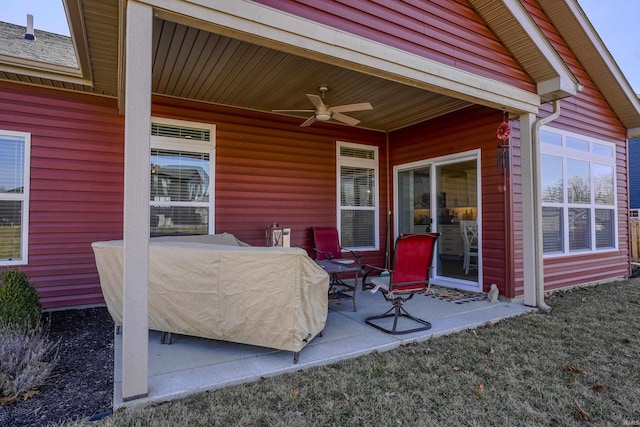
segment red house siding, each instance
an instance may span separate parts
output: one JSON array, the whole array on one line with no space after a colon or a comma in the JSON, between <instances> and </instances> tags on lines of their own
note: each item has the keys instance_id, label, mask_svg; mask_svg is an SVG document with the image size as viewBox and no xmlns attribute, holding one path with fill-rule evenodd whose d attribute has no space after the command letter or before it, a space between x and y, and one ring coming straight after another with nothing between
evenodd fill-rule
<instances>
[{"instance_id":1,"label":"red house siding","mask_svg":"<svg viewBox=\"0 0 640 427\"><path fill-rule=\"evenodd\" d=\"M566 44L535 0L523 0L524 7L531 13L534 20L584 88L582 92L575 96L561 101L561 116L548 125L554 127L608 141L616 144L616 173L618 213L618 225L619 246L617 251L553 258L544 260L545 288L550 290L568 286L628 275L630 271L628 237L627 157L626 142L626 130L571 50ZM541 108L540 117L550 113L551 108L548 104Z\"/></svg>"},{"instance_id":2,"label":"red house siding","mask_svg":"<svg viewBox=\"0 0 640 427\"><path fill-rule=\"evenodd\" d=\"M491 109L478 107L469 108L414 126L394 132L390 134L391 146L391 167L411 162L477 149L481 149L481 159L482 227L483 239L482 244L483 282L486 292L491 283L497 284L501 294L510 297L515 296L510 280L510 260L506 256L509 245L509 193L502 191L502 185L506 183L504 176L497 172L496 148L498 144L496 137L496 129L502 118L502 113Z\"/></svg>"},{"instance_id":3,"label":"red house siding","mask_svg":"<svg viewBox=\"0 0 640 427\"><path fill-rule=\"evenodd\" d=\"M118 239L122 237L123 149L123 119L117 114L116 101L112 99L0 82L0 129L31 133L31 164L29 230L29 264L21 268L37 287L43 304L46 308L99 303L103 300L90 242L99 240Z\"/></svg>"},{"instance_id":4,"label":"red house siding","mask_svg":"<svg viewBox=\"0 0 640 427\"><path fill-rule=\"evenodd\" d=\"M154 96L153 116L212 123L216 125L215 232L229 232L252 245L261 246L265 245L265 229L273 223L292 228L291 245L304 248L312 255L313 242L310 227L315 226L336 226L336 140L370 145L379 147L380 201L380 236L386 234L386 175L383 169L386 165L385 134L346 126L317 123L307 128L300 128L298 119L170 98ZM380 264L384 262L384 241L379 251L363 253L363 261Z\"/></svg>"},{"instance_id":5,"label":"red house siding","mask_svg":"<svg viewBox=\"0 0 640 427\"><path fill-rule=\"evenodd\" d=\"M321 1L307 0L256 0L256 2L375 41L486 77L510 84L519 88L535 92L535 85L513 58L509 52L502 44L466 0L449 1L391 2L360 0Z\"/></svg>"},{"instance_id":6,"label":"red house siding","mask_svg":"<svg viewBox=\"0 0 640 427\"><path fill-rule=\"evenodd\" d=\"M5 83L0 83L0 129L28 132L32 135L29 251L29 264L21 268L38 288L43 305L48 308L98 303L103 301L91 245L94 240L122 239L123 191L123 118L118 114L115 100L92 96ZM310 227L336 225L336 140L379 146L380 164L380 236L386 234L386 175L383 168L386 163L385 137L383 133L321 123L301 130L296 119L156 96L154 100L153 115L213 123L216 127L216 232L230 232L253 245L265 245L264 230L273 222L292 228L292 246L304 247L310 254L313 246ZM380 250L364 253L364 262L379 264L384 262L384 241Z\"/></svg>"}]
</instances>

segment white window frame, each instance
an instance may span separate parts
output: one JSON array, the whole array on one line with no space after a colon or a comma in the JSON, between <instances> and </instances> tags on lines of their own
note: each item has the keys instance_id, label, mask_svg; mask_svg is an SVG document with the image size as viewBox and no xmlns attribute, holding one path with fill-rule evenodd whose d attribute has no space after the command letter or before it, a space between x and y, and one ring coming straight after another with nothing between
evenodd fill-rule
<instances>
[{"instance_id":1,"label":"white window frame","mask_svg":"<svg viewBox=\"0 0 640 427\"><path fill-rule=\"evenodd\" d=\"M543 258L553 258L580 255L613 252L618 250L619 244L617 214L617 191L616 144L581 134L546 126L542 126L540 130L561 135L561 146L544 143L540 140L540 154L556 156L562 158L563 201L559 203L541 201L542 207L561 208L563 225L562 240L563 251L543 253ZM568 201L568 188L567 163L568 159L589 162L591 194L591 199L589 204L573 204ZM590 249L576 250L569 250L569 208L585 208L590 210ZM594 164L613 167L613 193L614 199L612 205L599 205L595 203L595 188L593 169ZM595 215L595 209L610 209L614 211L612 229L614 246L600 249L596 248ZM588 142L589 151L585 151L567 147L566 138L574 138ZM612 148L612 156L600 155L592 151L593 144L598 144Z\"/></svg>"},{"instance_id":2,"label":"white window frame","mask_svg":"<svg viewBox=\"0 0 640 427\"><path fill-rule=\"evenodd\" d=\"M336 141L336 196L337 216L336 221L339 235L342 234L341 216L342 210L372 210L374 213L374 246L354 247L344 247L347 249L357 251L368 251L379 250L379 196L380 186L379 182L378 147L362 144L340 141ZM341 170L342 166L365 168L374 170L374 181L375 183L373 207L342 206L341 201ZM374 153L373 159L365 159L343 156L341 154L341 147L351 147L355 149L371 151Z\"/></svg>"},{"instance_id":3,"label":"white window frame","mask_svg":"<svg viewBox=\"0 0 640 427\"><path fill-rule=\"evenodd\" d=\"M28 264L29 211L30 189L30 169L31 147L31 133L23 132L0 130L0 135L12 137L20 137L24 139L24 154L23 177L23 192L19 194L17 193L0 193L0 200L5 201L22 201L21 222L21 251L18 259L8 258L0 259L0 266L9 266L24 265Z\"/></svg>"},{"instance_id":4,"label":"white window frame","mask_svg":"<svg viewBox=\"0 0 640 427\"><path fill-rule=\"evenodd\" d=\"M208 203L209 215L208 234L215 234L215 165L216 161L215 157L216 147L216 127L214 124L188 121L158 117L151 117L151 124L164 124L188 128L203 129L209 130L210 134L210 142L200 141L168 137L151 135L150 144L150 149L157 149L209 154L209 190L208 188L209 199ZM194 203L183 203L155 201L149 201L150 206L192 206ZM188 140L188 146L184 143Z\"/></svg>"}]
</instances>

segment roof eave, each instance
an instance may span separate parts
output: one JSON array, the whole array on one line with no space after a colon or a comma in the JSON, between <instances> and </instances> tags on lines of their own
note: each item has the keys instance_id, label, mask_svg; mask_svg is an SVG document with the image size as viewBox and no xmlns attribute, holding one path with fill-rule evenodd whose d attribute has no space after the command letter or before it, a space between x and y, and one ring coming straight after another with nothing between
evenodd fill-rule
<instances>
[{"instance_id":1,"label":"roof eave","mask_svg":"<svg viewBox=\"0 0 640 427\"><path fill-rule=\"evenodd\" d=\"M511 53L525 71L537 83L537 92L543 103L576 95L581 88L577 79L519 1L515 0L504 0L497 2L490 0L470 0L471 4Z\"/></svg>"},{"instance_id":2,"label":"roof eave","mask_svg":"<svg viewBox=\"0 0 640 427\"><path fill-rule=\"evenodd\" d=\"M84 77L81 71L77 68L70 67L9 56L4 55L0 55L0 71L10 73L32 77L88 86L92 86L92 82Z\"/></svg>"},{"instance_id":3,"label":"roof eave","mask_svg":"<svg viewBox=\"0 0 640 427\"><path fill-rule=\"evenodd\" d=\"M80 72L84 81L93 82L92 70L89 52L89 48L80 0L63 0L63 4L65 11L70 32Z\"/></svg>"},{"instance_id":4,"label":"roof eave","mask_svg":"<svg viewBox=\"0 0 640 427\"><path fill-rule=\"evenodd\" d=\"M555 0L539 0L540 5L556 27L613 110L629 133L633 130L635 135L640 127L640 100L623 74L576 0L559 1Z\"/></svg>"}]
</instances>

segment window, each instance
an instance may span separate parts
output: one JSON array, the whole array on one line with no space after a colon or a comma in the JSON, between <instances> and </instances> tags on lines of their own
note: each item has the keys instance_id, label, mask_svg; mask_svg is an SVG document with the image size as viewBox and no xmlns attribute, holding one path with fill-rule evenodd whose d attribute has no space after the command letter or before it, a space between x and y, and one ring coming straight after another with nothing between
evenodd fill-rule
<instances>
[{"instance_id":1,"label":"window","mask_svg":"<svg viewBox=\"0 0 640 427\"><path fill-rule=\"evenodd\" d=\"M616 249L616 232L615 149L615 145L583 136L548 128L540 131L541 151L541 173L543 252L547 255L561 255Z\"/></svg>"},{"instance_id":2,"label":"window","mask_svg":"<svg viewBox=\"0 0 640 427\"><path fill-rule=\"evenodd\" d=\"M338 215L337 222L342 246L349 249L370 250L378 249L379 242L378 229L378 200L377 193L378 169L377 148L363 145L340 142L337 145L337 171Z\"/></svg>"},{"instance_id":3,"label":"window","mask_svg":"<svg viewBox=\"0 0 640 427\"><path fill-rule=\"evenodd\" d=\"M0 266L27 264L28 223L29 201L30 141L30 133L0 131Z\"/></svg>"},{"instance_id":4,"label":"window","mask_svg":"<svg viewBox=\"0 0 640 427\"><path fill-rule=\"evenodd\" d=\"M150 189L150 236L210 234L214 233L212 184L215 145L213 138L215 127L211 125L160 119L152 119L151 140Z\"/></svg>"}]
</instances>

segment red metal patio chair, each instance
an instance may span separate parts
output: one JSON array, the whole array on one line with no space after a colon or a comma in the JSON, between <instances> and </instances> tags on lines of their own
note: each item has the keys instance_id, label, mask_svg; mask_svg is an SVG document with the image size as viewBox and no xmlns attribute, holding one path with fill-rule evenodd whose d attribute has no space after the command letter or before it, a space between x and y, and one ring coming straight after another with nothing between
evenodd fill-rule
<instances>
[{"instance_id":1,"label":"red metal patio chair","mask_svg":"<svg viewBox=\"0 0 640 427\"><path fill-rule=\"evenodd\" d=\"M341 280L338 273L333 272L329 273L330 277L330 281L329 296L330 300L335 299L352 299L353 303L353 311L356 311L356 305L355 300L358 277L358 273L361 269L361 265L360 261L361 253L343 248L340 244L338 231L336 227L312 227L315 257L316 261L325 261L346 266L355 266L358 270L350 269L349 273L353 272L355 281L352 285ZM346 258L344 254L351 254ZM335 269L340 271L340 268Z\"/></svg>"},{"instance_id":2,"label":"red metal patio chair","mask_svg":"<svg viewBox=\"0 0 640 427\"><path fill-rule=\"evenodd\" d=\"M359 263L361 254L354 251L342 248L340 244L337 227L312 227L314 243L314 247L313 249L316 255L316 260L332 260L347 264ZM354 258L344 258L344 251L350 254Z\"/></svg>"},{"instance_id":3,"label":"red metal patio chair","mask_svg":"<svg viewBox=\"0 0 640 427\"><path fill-rule=\"evenodd\" d=\"M433 259L435 245L440 233L428 233L426 234L413 234L400 236L396 241L392 269L387 276L373 277L370 282L376 289L381 291L385 299L391 303L392 307L382 315L372 316L365 319L366 323L378 329L391 334L403 334L431 329L430 322L416 317L407 312L403 305L406 301L411 300L416 293L424 293L430 289L429 274ZM397 330L398 321L401 317L409 319L422 325L414 328ZM389 329L373 322L385 318L393 318L393 327ZM363 278L363 283L372 271L386 271L382 268L366 265L362 268L367 272Z\"/></svg>"}]
</instances>

